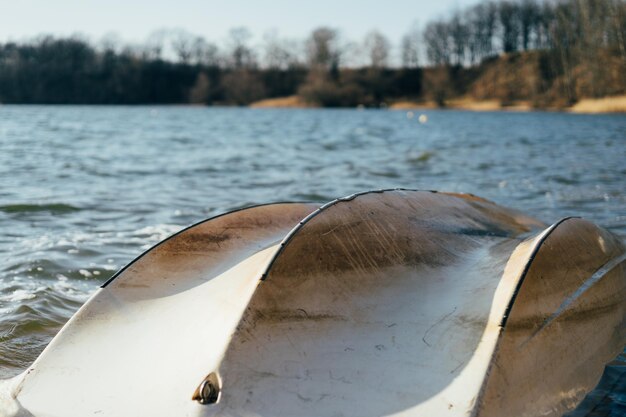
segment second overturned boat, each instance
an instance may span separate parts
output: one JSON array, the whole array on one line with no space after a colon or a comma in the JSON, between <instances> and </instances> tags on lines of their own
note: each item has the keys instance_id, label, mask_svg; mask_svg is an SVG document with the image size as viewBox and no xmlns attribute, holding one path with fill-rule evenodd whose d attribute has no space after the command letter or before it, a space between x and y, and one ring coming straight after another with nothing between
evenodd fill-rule
<instances>
[{"instance_id":1,"label":"second overturned boat","mask_svg":"<svg viewBox=\"0 0 626 417\"><path fill-rule=\"evenodd\" d=\"M390 190L360 194L334 201L320 208L312 204L273 204L236 211L199 223L165 240L128 265L106 284L81 308L25 373L5 383L0 397L0 415L21 416L365 416L557 416L574 408L599 380L604 365L625 346L626 249L614 235L580 218L567 218L551 226L474 196L405 190Z\"/></svg>"}]
</instances>

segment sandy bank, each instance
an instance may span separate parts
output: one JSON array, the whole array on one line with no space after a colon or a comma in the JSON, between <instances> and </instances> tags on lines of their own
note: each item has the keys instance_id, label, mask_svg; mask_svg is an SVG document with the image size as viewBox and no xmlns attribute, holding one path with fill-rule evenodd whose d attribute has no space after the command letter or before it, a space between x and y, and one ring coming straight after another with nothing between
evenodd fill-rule
<instances>
[{"instance_id":1,"label":"sandy bank","mask_svg":"<svg viewBox=\"0 0 626 417\"><path fill-rule=\"evenodd\" d=\"M619 96L614 96L595 99L582 99L568 110L575 113L589 113L593 114L602 113L626 113L626 95Z\"/></svg>"},{"instance_id":2,"label":"sandy bank","mask_svg":"<svg viewBox=\"0 0 626 417\"><path fill-rule=\"evenodd\" d=\"M314 107L297 96L293 94L293 96L282 97L266 99L262 100L252 103L249 107L254 108L301 108Z\"/></svg>"},{"instance_id":3,"label":"sandy bank","mask_svg":"<svg viewBox=\"0 0 626 417\"><path fill-rule=\"evenodd\" d=\"M528 111L533 109L529 102L522 101L504 105L499 100L486 100L480 101L467 98L461 98L457 99L453 99L446 102L446 109L452 109L476 111ZM399 110L424 109L442 109L435 102L429 101L424 102L402 101L398 101L389 106L390 109Z\"/></svg>"},{"instance_id":4,"label":"sandy bank","mask_svg":"<svg viewBox=\"0 0 626 417\"><path fill-rule=\"evenodd\" d=\"M593 99L582 99L573 106L569 108L555 109L557 108L541 109L534 108L529 101L520 101L504 104L498 100L476 100L469 98L459 98L448 100L444 109L450 109L474 111L514 111L553 110L568 111L575 113L626 113L626 95ZM253 108L307 108L318 107L306 102L301 97L293 96L265 99L249 104ZM392 110L441 109L434 101L421 101L401 100L390 103L388 108Z\"/></svg>"},{"instance_id":5,"label":"sandy bank","mask_svg":"<svg viewBox=\"0 0 626 417\"><path fill-rule=\"evenodd\" d=\"M450 108L475 111L529 111L534 109L528 101L517 101L510 103L504 104L497 100L482 100L482 101L465 98L454 99L447 102L447 106Z\"/></svg>"},{"instance_id":6,"label":"sandy bank","mask_svg":"<svg viewBox=\"0 0 626 417\"><path fill-rule=\"evenodd\" d=\"M437 109L438 107L436 103L432 101L419 102L413 101L403 100L405 101L399 101L389 104L388 108L394 110L403 110L424 109Z\"/></svg>"}]
</instances>

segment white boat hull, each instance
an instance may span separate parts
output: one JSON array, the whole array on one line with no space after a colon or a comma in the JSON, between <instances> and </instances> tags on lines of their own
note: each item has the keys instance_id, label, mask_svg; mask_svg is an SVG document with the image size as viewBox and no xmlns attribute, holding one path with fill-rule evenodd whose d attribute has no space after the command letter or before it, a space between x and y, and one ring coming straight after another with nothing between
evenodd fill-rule
<instances>
[{"instance_id":1,"label":"white boat hull","mask_svg":"<svg viewBox=\"0 0 626 417\"><path fill-rule=\"evenodd\" d=\"M605 364L621 351L625 343L624 315L626 288L624 245L609 233L581 219L568 219L548 227L519 213L471 196L401 190L367 193L330 203L320 209L306 204L270 205L239 211L196 225L162 243L134 262L100 290L73 317L29 370L4 389L7 415L62 416L396 416L558 416L576 406L599 379Z\"/></svg>"}]
</instances>

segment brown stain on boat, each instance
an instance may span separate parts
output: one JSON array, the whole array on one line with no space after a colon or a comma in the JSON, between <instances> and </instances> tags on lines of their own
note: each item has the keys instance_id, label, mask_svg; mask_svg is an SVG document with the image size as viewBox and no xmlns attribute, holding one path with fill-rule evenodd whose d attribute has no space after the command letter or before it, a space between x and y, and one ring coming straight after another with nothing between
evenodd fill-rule
<instances>
[{"instance_id":1,"label":"brown stain on boat","mask_svg":"<svg viewBox=\"0 0 626 417\"><path fill-rule=\"evenodd\" d=\"M582 219L568 219L556 227L539 248L531 262L512 305L501 335L491 369L486 380L475 416L486 417L507 415L534 416L538 411L547 416L560 416L581 401L586 392L594 386L600 378L604 365L621 351L626 334L625 315L626 285L624 263L621 262L598 277L593 277L603 266L625 254L624 245L611 234ZM526 413L527 403L534 402L533 414ZM577 366L572 367L571 357L577 357ZM592 351L585 348L591 343L597 347ZM594 339L606 341L601 344L593 343Z\"/></svg>"},{"instance_id":2,"label":"brown stain on boat","mask_svg":"<svg viewBox=\"0 0 626 417\"><path fill-rule=\"evenodd\" d=\"M545 226L541 222L474 196L404 190L369 192L340 199L317 210L310 204L280 204L247 209L198 224L164 241L124 269L76 319L68 333L65 348L96 348L118 339L107 332L127 337L129 327L137 337L138 356L129 356L120 374L166 340L161 330L168 321L170 334L178 332L180 316L188 313L184 323L192 325L180 340L193 340L196 344L183 344L171 337L160 368L145 369L139 387L147 387L168 370L169 379L178 381L185 400L201 400L200 389L210 376L223 399L194 413L198 415L354 415L374 417L402 412L413 416L440 400L433 415L449 412L455 415L491 416L557 415L572 408L596 382L604 362L623 346L625 299L623 245L609 233L579 219L570 219L530 239L527 234ZM180 406L171 385L149 404L158 415L163 404ZM87 391L99 383L101 365L81 376ZM175 312L161 317L161 311L172 307L170 296L184 291ZM90 333L77 346L71 333L84 325ZM197 290L192 312L184 297ZM230 319L227 327L205 325L216 320ZM239 301L235 313L225 314L233 298ZM54 392L56 379L48 379L47 393ZM143 408L142 399L126 398L134 406ZM105 327L100 340L93 338L94 331ZM102 409L112 403L98 397ZM186 380L181 382L181 368L186 368ZM109 317L114 319L108 330L104 324ZM152 315L141 311L152 304ZM200 366L205 356L213 355L210 361ZM246 277L236 285L222 285ZM147 321L152 334L143 333ZM88 357L83 368L94 364Z\"/></svg>"},{"instance_id":3,"label":"brown stain on boat","mask_svg":"<svg viewBox=\"0 0 626 417\"><path fill-rule=\"evenodd\" d=\"M302 219L318 208L318 204L300 203L277 203L249 208L207 220L171 237L149 251L132 263L106 286L115 292L115 288L126 289L150 289L142 292L134 291L132 296L140 297L158 297L170 295L182 291L201 282L212 279L219 272L232 266L229 261L237 251L257 251L278 242L295 225ZM215 266L223 264L222 268L215 270ZM131 296L130 292L123 292L124 296ZM207 276L209 270L214 271Z\"/></svg>"},{"instance_id":4,"label":"brown stain on boat","mask_svg":"<svg viewBox=\"0 0 626 417\"><path fill-rule=\"evenodd\" d=\"M242 383L257 395L280 395L265 393L259 374L266 370L264 362L274 360L269 352L279 351L290 345L293 351L285 357L296 356L303 369L314 369L314 362L307 366L310 356L319 354L316 345L349 359L353 356L373 352L377 355L398 354L397 337L407 331L407 323L377 323L376 311L386 308L380 304L384 294L395 293L400 288L428 290L430 286L437 286L439 278L431 276L429 271L450 268L468 261L467 254L477 250L483 245L492 245L495 262L485 268L485 274L499 276L519 235L545 225L539 222L481 199L437 193L398 190L360 195L328 205L305 220L287 240L252 297L222 362L220 373L223 378L225 403L244 407L238 411L245 414L248 409L235 398ZM472 353L487 323L487 316L462 315L453 306L422 333L414 337L425 342L413 345L416 358L419 351L440 349L455 326L464 328L467 333L460 342ZM428 392L407 398L392 405L380 405L366 410L355 405L353 411L365 416L396 412L428 398ZM341 337L349 328L376 329L376 341L366 346L356 340L342 346ZM450 379L459 373L472 355L465 352L448 372ZM410 317L413 305L401 303L387 308ZM384 372L383 363L372 363L370 367ZM341 362L327 362L329 368L341 368ZM351 403L359 403L359 394L353 391ZM318 385L332 384L332 380L319 379ZM254 405L249 404L249 412L256 413ZM431 388L435 394L438 386L434 383ZM304 328L308 336L302 339Z\"/></svg>"}]
</instances>

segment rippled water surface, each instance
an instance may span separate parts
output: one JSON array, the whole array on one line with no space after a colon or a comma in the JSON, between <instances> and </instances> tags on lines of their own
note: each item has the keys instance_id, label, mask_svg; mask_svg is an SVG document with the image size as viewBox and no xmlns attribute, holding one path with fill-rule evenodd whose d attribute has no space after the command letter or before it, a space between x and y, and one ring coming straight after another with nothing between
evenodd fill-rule
<instances>
[{"instance_id":1,"label":"rippled water surface","mask_svg":"<svg viewBox=\"0 0 626 417\"><path fill-rule=\"evenodd\" d=\"M449 111L424 111L428 122L420 123L417 116L398 111L317 110L257 110L228 108L154 107L94 107L0 106L0 378L15 375L29 365L63 324L97 286L141 252L182 227L227 210L257 203L291 200L323 202L358 191L398 187L469 192L518 209L551 223L567 215L583 216L624 237L626 233L626 115L589 116L554 113L480 113Z\"/></svg>"}]
</instances>

